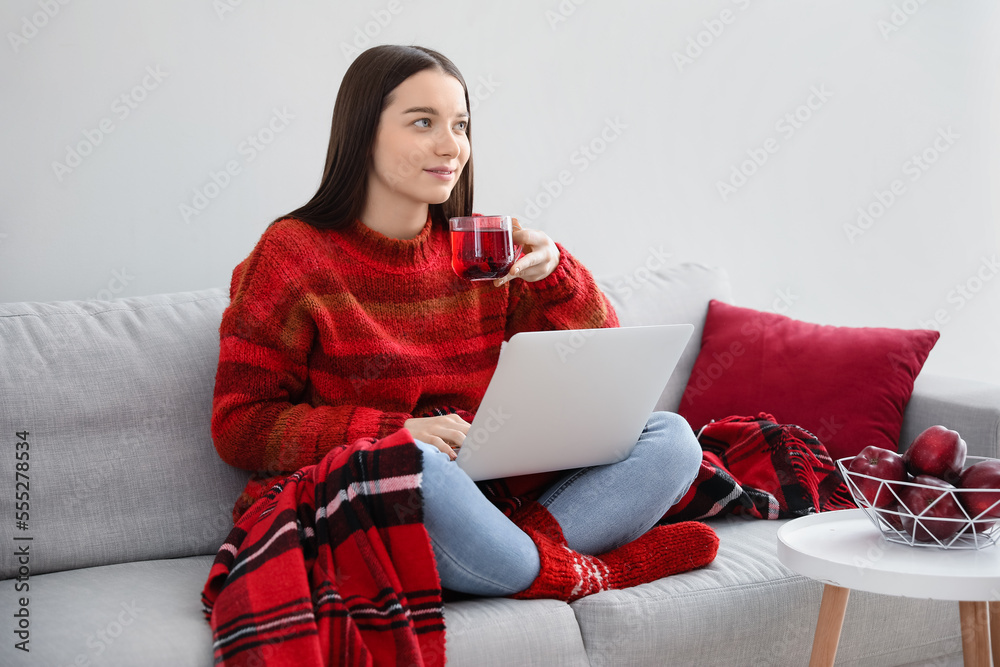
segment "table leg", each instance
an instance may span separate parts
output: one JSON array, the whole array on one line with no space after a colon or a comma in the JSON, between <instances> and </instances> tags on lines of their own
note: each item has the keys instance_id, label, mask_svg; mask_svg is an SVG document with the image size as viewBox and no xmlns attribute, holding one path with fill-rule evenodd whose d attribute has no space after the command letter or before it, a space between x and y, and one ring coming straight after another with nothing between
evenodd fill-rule
<instances>
[{"instance_id":1,"label":"table leg","mask_svg":"<svg viewBox=\"0 0 1000 667\"><path fill-rule=\"evenodd\" d=\"M810 662L810 667L831 667L834 663L849 595L850 589L829 584L825 584L815 633Z\"/></svg>"},{"instance_id":2,"label":"table leg","mask_svg":"<svg viewBox=\"0 0 1000 667\"><path fill-rule=\"evenodd\" d=\"M961 630L963 649L963 660L965 667L990 667L989 623L987 613L987 601L959 601L960 610Z\"/></svg>"},{"instance_id":3,"label":"table leg","mask_svg":"<svg viewBox=\"0 0 1000 667\"><path fill-rule=\"evenodd\" d=\"M988 603L988 609L993 663L996 667L1000 667L1000 601L992 601Z\"/></svg>"}]
</instances>

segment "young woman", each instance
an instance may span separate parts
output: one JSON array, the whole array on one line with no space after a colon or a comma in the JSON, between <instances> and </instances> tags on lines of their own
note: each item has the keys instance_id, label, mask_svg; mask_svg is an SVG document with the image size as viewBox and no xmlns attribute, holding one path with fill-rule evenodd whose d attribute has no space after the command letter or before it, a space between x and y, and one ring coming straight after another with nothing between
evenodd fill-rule
<instances>
[{"instance_id":1,"label":"young woman","mask_svg":"<svg viewBox=\"0 0 1000 667\"><path fill-rule=\"evenodd\" d=\"M651 528L689 488L699 467L702 452L687 422L672 413L653 413L630 458L616 464L476 484L453 462L496 364L502 342L518 331L618 326L616 314L586 269L542 231L520 228L513 237L525 250L506 278L474 283L458 278L451 269L447 218L473 213L473 170L468 92L461 74L447 57L422 47L378 46L360 54L345 74L335 105L326 166L318 191L307 204L272 223L247 259L234 269L230 305L224 314L212 424L213 441L224 461L255 473L233 511L236 519L278 479L322 459L330 450L407 429L422 454L421 506L442 587L475 595L574 598L600 590L628 586L703 565L714 558L718 540L709 527L694 522ZM572 409L553 398L552 410Z\"/></svg>"}]
</instances>

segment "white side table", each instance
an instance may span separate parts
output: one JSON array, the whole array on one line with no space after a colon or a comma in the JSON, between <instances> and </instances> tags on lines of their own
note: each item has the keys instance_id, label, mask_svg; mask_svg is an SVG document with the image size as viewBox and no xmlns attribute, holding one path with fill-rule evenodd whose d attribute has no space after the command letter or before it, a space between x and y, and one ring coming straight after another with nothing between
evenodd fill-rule
<instances>
[{"instance_id":1,"label":"white side table","mask_svg":"<svg viewBox=\"0 0 1000 667\"><path fill-rule=\"evenodd\" d=\"M825 584L809 666L833 665L850 589L915 598L959 601L964 662L966 666L989 667L991 625L993 638L992 653L996 665L1000 666L1000 544L980 550L949 550L913 547L887 542L860 509L828 512L793 519L778 530L777 556L791 570Z\"/></svg>"}]
</instances>

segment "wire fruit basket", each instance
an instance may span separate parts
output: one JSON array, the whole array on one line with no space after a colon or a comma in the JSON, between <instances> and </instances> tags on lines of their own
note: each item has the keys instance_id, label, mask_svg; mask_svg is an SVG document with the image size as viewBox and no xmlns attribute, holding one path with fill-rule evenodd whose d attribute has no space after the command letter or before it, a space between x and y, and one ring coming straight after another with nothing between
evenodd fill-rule
<instances>
[{"instance_id":1,"label":"wire fruit basket","mask_svg":"<svg viewBox=\"0 0 1000 667\"><path fill-rule=\"evenodd\" d=\"M971 494L997 494L992 497L1000 498L1000 489L960 488L949 489L911 482L885 480L869 475L846 469L854 457L844 457L835 462L856 504L879 530L886 541L916 547L933 547L945 549L984 549L995 545L1000 537L1000 517L992 516L1000 513L1000 499L975 516L970 515L965 500ZM914 514L901 498L907 486L938 494L920 513ZM934 516L934 510L944 508L940 503L953 503L957 508L953 516ZM862 491L861 486L867 486L875 491L870 493L882 506L884 498L888 503L886 507L876 507ZM967 466L991 458L968 456Z\"/></svg>"}]
</instances>

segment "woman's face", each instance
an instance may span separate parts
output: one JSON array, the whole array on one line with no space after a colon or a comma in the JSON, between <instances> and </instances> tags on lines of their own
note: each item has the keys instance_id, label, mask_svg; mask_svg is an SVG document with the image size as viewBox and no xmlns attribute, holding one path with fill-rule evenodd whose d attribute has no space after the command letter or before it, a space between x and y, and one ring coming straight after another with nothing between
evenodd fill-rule
<instances>
[{"instance_id":1,"label":"woman's face","mask_svg":"<svg viewBox=\"0 0 1000 667\"><path fill-rule=\"evenodd\" d=\"M440 204L447 200L470 156L470 143L466 133L469 117L466 107L464 89L457 79L440 71L428 68L410 76L391 92L392 100L381 114L373 149L373 168L368 178L368 197L389 197L395 201L385 203L406 206L414 204Z\"/></svg>"}]
</instances>

